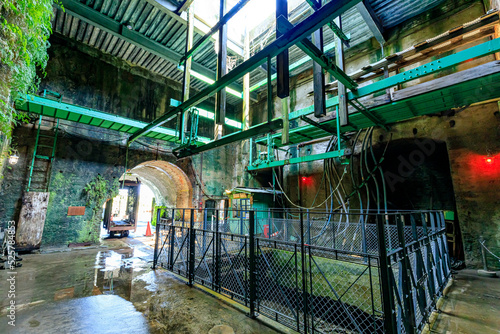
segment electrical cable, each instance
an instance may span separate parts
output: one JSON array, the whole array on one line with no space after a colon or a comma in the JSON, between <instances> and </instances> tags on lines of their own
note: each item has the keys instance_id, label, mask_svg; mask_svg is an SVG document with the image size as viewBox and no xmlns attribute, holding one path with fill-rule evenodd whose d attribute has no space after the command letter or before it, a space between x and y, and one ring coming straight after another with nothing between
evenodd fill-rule
<instances>
[{"instance_id":1,"label":"electrical cable","mask_svg":"<svg viewBox=\"0 0 500 334\"><path fill-rule=\"evenodd\" d=\"M304 207L297 205L291 201L284 191L279 181L276 176L276 180L279 187L285 197L289 202L289 203L298 208L307 210L309 209L313 209L318 208L324 205L330 198L333 194L333 193L323 202L320 204L316 206L310 207ZM347 172L347 171L345 168L342 177L343 180L343 178ZM337 185L337 190L340 185L341 184Z\"/></svg>"}]
</instances>

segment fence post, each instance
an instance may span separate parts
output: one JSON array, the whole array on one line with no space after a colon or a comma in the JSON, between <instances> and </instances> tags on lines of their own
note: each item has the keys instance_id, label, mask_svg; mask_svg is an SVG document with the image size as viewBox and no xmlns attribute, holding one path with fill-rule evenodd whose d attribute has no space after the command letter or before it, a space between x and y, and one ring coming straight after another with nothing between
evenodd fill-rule
<instances>
[{"instance_id":1,"label":"fence post","mask_svg":"<svg viewBox=\"0 0 500 334\"><path fill-rule=\"evenodd\" d=\"M407 312L405 316L402 317L405 327L406 333L414 333L416 329L415 320L415 311L414 307L412 285L411 286L410 275L411 275L408 255L408 251L406 245L404 230L404 224L405 226L404 218L401 214L397 214L396 217L397 230L398 232L399 246L402 250L401 251L401 257L402 271L401 269L403 300L404 308Z\"/></svg>"},{"instance_id":2,"label":"fence post","mask_svg":"<svg viewBox=\"0 0 500 334\"><path fill-rule=\"evenodd\" d=\"M249 304L250 308L250 312L249 316L252 318L256 318L255 312L255 308L257 293L257 282L256 263L255 240L255 213L253 209L249 213L249 275L249 295L250 299Z\"/></svg>"},{"instance_id":3,"label":"fence post","mask_svg":"<svg viewBox=\"0 0 500 334\"><path fill-rule=\"evenodd\" d=\"M220 265L221 257L220 258L221 251L220 253L222 239L221 237L219 225L219 217L220 213L218 209L216 212L215 231L215 254L216 252L215 261L215 283L216 291L220 292Z\"/></svg>"},{"instance_id":4,"label":"fence post","mask_svg":"<svg viewBox=\"0 0 500 334\"><path fill-rule=\"evenodd\" d=\"M189 256L188 277L188 285L191 286L193 285L195 273L194 274L195 266L195 239L194 218L194 209L190 209L190 218L189 239Z\"/></svg>"},{"instance_id":5,"label":"fence post","mask_svg":"<svg viewBox=\"0 0 500 334\"><path fill-rule=\"evenodd\" d=\"M390 266L389 268L390 260L387 254L387 248L386 244L384 218L388 220L387 216L377 215L377 222L378 246L380 269L380 282L381 286L384 320L385 333L390 334L395 334L398 332L396 326L396 315L394 311L394 295L389 274Z\"/></svg>"},{"instance_id":6,"label":"fence post","mask_svg":"<svg viewBox=\"0 0 500 334\"><path fill-rule=\"evenodd\" d=\"M174 261L175 241L176 236L175 223L175 209L173 209L172 212L172 225L169 226L170 246L170 255L168 259L169 264L168 265L169 269L173 272Z\"/></svg>"},{"instance_id":7,"label":"fence post","mask_svg":"<svg viewBox=\"0 0 500 334\"><path fill-rule=\"evenodd\" d=\"M160 226L161 209L157 207L156 231L155 241L154 256L154 257L152 269L155 270L156 268L159 254L158 253L159 244Z\"/></svg>"},{"instance_id":8,"label":"fence post","mask_svg":"<svg viewBox=\"0 0 500 334\"><path fill-rule=\"evenodd\" d=\"M301 253L301 262L302 284L303 307L304 321L304 333L307 334L308 332L308 320L307 322L309 310L308 299L307 287L306 276L306 255L305 251L304 232L304 225L303 212L300 208L300 219Z\"/></svg>"}]
</instances>

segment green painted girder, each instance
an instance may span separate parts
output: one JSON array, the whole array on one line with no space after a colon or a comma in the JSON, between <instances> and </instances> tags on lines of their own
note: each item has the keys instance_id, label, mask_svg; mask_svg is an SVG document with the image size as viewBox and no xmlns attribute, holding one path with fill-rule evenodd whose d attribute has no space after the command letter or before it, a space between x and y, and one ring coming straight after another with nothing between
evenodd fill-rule
<instances>
[{"instance_id":1,"label":"green painted girder","mask_svg":"<svg viewBox=\"0 0 500 334\"><path fill-rule=\"evenodd\" d=\"M344 42L348 43L351 39L347 36L345 34L335 23L335 22L332 21L326 24L333 31L335 35L341 39ZM306 1L315 11L321 8L322 4L321 5L321 0L317 1L318 0L306 0Z\"/></svg>"},{"instance_id":2,"label":"green painted girder","mask_svg":"<svg viewBox=\"0 0 500 334\"><path fill-rule=\"evenodd\" d=\"M221 139L215 140L203 145L199 145L198 147L186 146L180 146L173 150L174 155L175 155L179 158L183 158L219 147L232 143L261 135L273 131L278 130L283 128L283 119L276 119L269 122L257 125L243 131L233 133L223 137Z\"/></svg>"},{"instance_id":3,"label":"green painted girder","mask_svg":"<svg viewBox=\"0 0 500 334\"><path fill-rule=\"evenodd\" d=\"M283 160L268 162L255 163L247 167L247 171L253 171L284 166L287 165L314 161L328 159L337 158L341 157L345 155L345 150L341 150L339 151L335 151L314 155L305 156Z\"/></svg>"},{"instance_id":4,"label":"green painted girder","mask_svg":"<svg viewBox=\"0 0 500 334\"><path fill-rule=\"evenodd\" d=\"M363 87L358 88L355 92L348 92L348 99L352 100L385 90L389 88L439 72L462 63L471 59L482 57L500 52L500 38L498 38L470 48L460 52L429 63L416 68L382 80ZM289 120L293 120L314 113L314 106L310 106L303 109L293 112L289 114ZM326 109L334 108L339 105L338 95L332 98L326 100Z\"/></svg>"},{"instance_id":5,"label":"green painted girder","mask_svg":"<svg viewBox=\"0 0 500 334\"><path fill-rule=\"evenodd\" d=\"M297 43L297 47L298 47L325 70L336 78L340 82L345 85L349 89L355 90L358 85L343 71L329 58L317 47L310 41L306 38ZM277 27L281 27L284 29L280 33L285 33L294 27L287 19L282 16L281 15L278 19Z\"/></svg>"},{"instance_id":6,"label":"green painted girder","mask_svg":"<svg viewBox=\"0 0 500 334\"><path fill-rule=\"evenodd\" d=\"M418 95L413 97L368 109L371 113L376 116L386 124L392 124L414 118L420 116L439 113L453 108L457 108L487 100L498 98L500 95L500 73L494 73L489 75L460 83ZM290 130L289 145L297 144L312 140L331 136L331 131L328 132L311 125L307 125ZM344 133L366 128L373 126L372 122L359 112L349 114L350 126L341 127L340 132ZM272 134L272 143L277 147L286 146L281 144L281 133ZM336 118L320 124L336 131ZM265 144L268 138L260 138L255 142Z\"/></svg>"},{"instance_id":7,"label":"green painted girder","mask_svg":"<svg viewBox=\"0 0 500 334\"><path fill-rule=\"evenodd\" d=\"M145 127L147 123L99 111L92 109L71 104L57 101L51 99L28 94L17 100L15 104L16 109L22 111L75 122L131 134ZM176 130L163 127L159 127L145 136L155 139L178 143ZM208 138L202 137L198 139L203 142L210 142Z\"/></svg>"},{"instance_id":8,"label":"green painted girder","mask_svg":"<svg viewBox=\"0 0 500 334\"><path fill-rule=\"evenodd\" d=\"M268 57L273 57L286 50L308 36L331 20L354 6L362 0L338 0L326 4L320 9L295 26L286 33L229 72L211 85L181 104L178 108L170 111L152 122L146 127L130 137L129 142L132 142L149 131L165 123L172 115L186 110L200 103L229 85L247 73L258 67L266 61Z\"/></svg>"}]
</instances>

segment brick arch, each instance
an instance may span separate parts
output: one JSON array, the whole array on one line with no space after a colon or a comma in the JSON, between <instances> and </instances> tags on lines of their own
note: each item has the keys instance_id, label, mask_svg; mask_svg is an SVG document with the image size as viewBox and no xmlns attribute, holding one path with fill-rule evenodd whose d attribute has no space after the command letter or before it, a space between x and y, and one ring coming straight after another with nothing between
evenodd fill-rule
<instances>
[{"instance_id":1,"label":"brick arch","mask_svg":"<svg viewBox=\"0 0 500 334\"><path fill-rule=\"evenodd\" d=\"M130 169L130 173L138 178L153 191L158 205L163 205L171 207L184 208L193 208L193 188L191 182L186 174L177 166L169 162L156 160L144 162Z\"/></svg>"}]
</instances>

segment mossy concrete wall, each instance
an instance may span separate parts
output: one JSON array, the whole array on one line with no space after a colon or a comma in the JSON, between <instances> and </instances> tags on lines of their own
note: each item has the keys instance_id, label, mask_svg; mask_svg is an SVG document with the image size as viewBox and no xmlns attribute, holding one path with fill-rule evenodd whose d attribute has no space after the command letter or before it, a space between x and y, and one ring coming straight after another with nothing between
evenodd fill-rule
<instances>
[{"instance_id":1,"label":"mossy concrete wall","mask_svg":"<svg viewBox=\"0 0 500 334\"><path fill-rule=\"evenodd\" d=\"M85 216L67 217L68 206L85 206L84 186L98 173L111 182L123 174L126 167L131 168L145 161L162 160L176 163L176 159L169 151L173 148L164 142L158 142L144 138L132 145L126 163L126 140L128 136L116 132L66 121L61 121L57 143L55 159L52 165L49 189L51 196L41 245L61 245L79 241L86 220L90 219L91 210L87 208ZM63 94L63 102L72 103L134 119L145 121L151 121L168 110L171 98L180 99L180 84L151 74L91 49L84 53L66 44L65 40L54 37L49 52L50 60L46 70L48 75L41 81L40 90L47 89ZM8 220L17 220L19 213L23 194L27 187L30 166L37 131L33 126L37 121L34 116L31 124L18 126L13 133L15 144L20 154L19 163L11 169L4 170L4 180L0 192L0 216L3 224ZM53 135L54 121L46 117L42 127L42 134Z\"/></svg>"}]
</instances>

